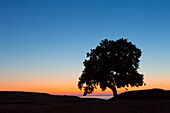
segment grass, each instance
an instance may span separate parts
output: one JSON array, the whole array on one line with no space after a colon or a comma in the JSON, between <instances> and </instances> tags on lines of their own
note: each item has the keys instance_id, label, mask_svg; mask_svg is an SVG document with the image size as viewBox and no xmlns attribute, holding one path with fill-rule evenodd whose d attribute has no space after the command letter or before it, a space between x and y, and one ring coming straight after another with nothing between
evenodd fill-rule
<instances>
[{"instance_id":1,"label":"grass","mask_svg":"<svg viewBox=\"0 0 170 113\"><path fill-rule=\"evenodd\" d=\"M64 99L63 102L55 103L56 102L49 103L45 103L42 101L37 102L39 103L2 103L1 101L0 108L0 113L170 113L170 99L168 98L166 99L165 97L161 98L160 99L160 95L159 98L150 98L152 99L144 98L140 99L142 98L136 99L138 98L132 99L123 99L125 98L115 100L113 99L108 100L88 99L84 100L79 98L79 100L74 102L74 101L67 101L67 103ZM132 93L130 92L126 94L128 95L130 94L132 98L132 94L137 94L133 92ZM156 95L160 94L157 91ZM126 93L124 94L123 95L124 98ZM151 94L154 95L153 91ZM76 99L74 98L72 98L72 100ZM145 92L144 92L144 93L148 94Z\"/></svg>"},{"instance_id":2,"label":"grass","mask_svg":"<svg viewBox=\"0 0 170 113\"><path fill-rule=\"evenodd\" d=\"M145 100L140 100L124 101L120 100L118 101L109 101L85 102L81 103L65 104L61 104L43 105L1 105L0 108L0 112L3 113L170 113L170 107L169 109L170 101L168 100L149 100L151 101Z\"/></svg>"}]
</instances>

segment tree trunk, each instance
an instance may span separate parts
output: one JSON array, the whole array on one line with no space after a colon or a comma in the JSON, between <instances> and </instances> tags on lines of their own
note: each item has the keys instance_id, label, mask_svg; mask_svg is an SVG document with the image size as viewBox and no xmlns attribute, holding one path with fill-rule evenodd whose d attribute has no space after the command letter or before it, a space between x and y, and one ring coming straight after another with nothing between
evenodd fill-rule
<instances>
[{"instance_id":1,"label":"tree trunk","mask_svg":"<svg viewBox=\"0 0 170 113\"><path fill-rule=\"evenodd\" d=\"M113 85L109 85L108 87L112 90L114 98L116 99L117 97L117 90L115 86Z\"/></svg>"},{"instance_id":2,"label":"tree trunk","mask_svg":"<svg viewBox=\"0 0 170 113\"><path fill-rule=\"evenodd\" d=\"M117 90L115 86L113 86L111 90L112 90L114 97L115 98L117 98Z\"/></svg>"}]
</instances>

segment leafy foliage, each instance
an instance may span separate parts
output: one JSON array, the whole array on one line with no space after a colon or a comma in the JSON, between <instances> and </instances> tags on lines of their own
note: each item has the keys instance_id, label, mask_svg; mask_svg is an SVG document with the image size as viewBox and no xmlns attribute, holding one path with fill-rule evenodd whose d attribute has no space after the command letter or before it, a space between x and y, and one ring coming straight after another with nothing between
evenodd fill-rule
<instances>
[{"instance_id":1,"label":"leafy foliage","mask_svg":"<svg viewBox=\"0 0 170 113\"><path fill-rule=\"evenodd\" d=\"M87 59L83 62L85 67L79 79L78 86L79 89L84 89L84 95L86 95L92 93L97 86L100 85L100 89L101 88L103 92L106 88L106 87L111 88L116 86L117 88L133 86L142 86L143 84L143 75L138 73L139 64L140 60L139 59L142 53L140 49L136 48L137 47L130 42L127 42L127 39L122 38L116 41L106 39L101 41L99 45L94 49L91 49L87 54Z\"/></svg>"}]
</instances>

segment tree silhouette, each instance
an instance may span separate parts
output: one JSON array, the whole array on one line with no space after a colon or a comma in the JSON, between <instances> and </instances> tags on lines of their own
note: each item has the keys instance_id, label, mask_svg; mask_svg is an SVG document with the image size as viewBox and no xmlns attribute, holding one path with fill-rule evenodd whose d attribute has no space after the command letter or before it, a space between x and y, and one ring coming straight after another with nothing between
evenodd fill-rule
<instances>
[{"instance_id":1,"label":"tree silhouette","mask_svg":"<svg viewBox=\"0 0 170 113\"><path fill-rule=\"evenodd\" d=\"M119 88L125 88L131 86L131 87L136 86L136 87L144 85L143 80L143 75L138 73L139 64L140 60L139 59L142 53L140 49L136 48L137 47L130 42L127 42L127 39L122 38L116 41L106 39L101 41L99 45L94 49L91 49L87 54L87 59L83 62L85 67L79 79L78 86L80 90L84 89L84 96L93 92L97 87L99 85L103 92L104 91L105 91L107 87L111 89L113 93L114 97L117 97L117 91L116 87Z\"/></svg>"}]
</instances>

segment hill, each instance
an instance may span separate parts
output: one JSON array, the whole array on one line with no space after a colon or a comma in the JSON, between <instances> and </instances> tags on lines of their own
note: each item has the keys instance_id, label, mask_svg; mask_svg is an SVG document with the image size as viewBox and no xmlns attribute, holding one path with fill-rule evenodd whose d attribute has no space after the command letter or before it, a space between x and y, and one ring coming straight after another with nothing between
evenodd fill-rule
<instances>
[{"instance_id":1,"label":"hill","mask_svg":"<svg viewBox=\"0 0 170 113\"><path fill-rule=\"evenodd\" d=\"M134 91L130 91L119 94L117 99L122 100L122 99L125 100L125 99L128 100L132 100L136 99L134 100L138 99L143 100L145 99L150 100L152 99L153 100L159 100L166 99L164 100L170 99L170 91L161 89L158 89L154 88L156 89L141 90ZM114 99L113 97L112 99Z\"/></svg>"},{"instance_id":2,"label":"hill","mask_svg":"<svg viewBox=\"0 0 170 113\"><path fill-rule=\"evenodd\" d=\"M166 91L161 89L150 89L152 90L147 90L131 91L123 93L119 95L118 94L118 99L103 100L99 99L91 99L81 98L74 96L59 96L46 94L42 93L20 92L0 92L0 113L170 113L170 106L169 108L170 102L170 91Z\"/></svg>"},{"instance_id":3,"label":"hill","mask_svg":"<svg viewBox=\"0 0 170 113\"><path fill-rule=\"evenodd\" d=\"M44 93L29 92L13 91L0 91L0 104L55 104L59 103L57 104L66 103L72 103L83 102L88 101L99 100L101 99L91 99L85 98L83 99L76 96L56 95L52 95Z\"/></svg>"}]
</instances>

